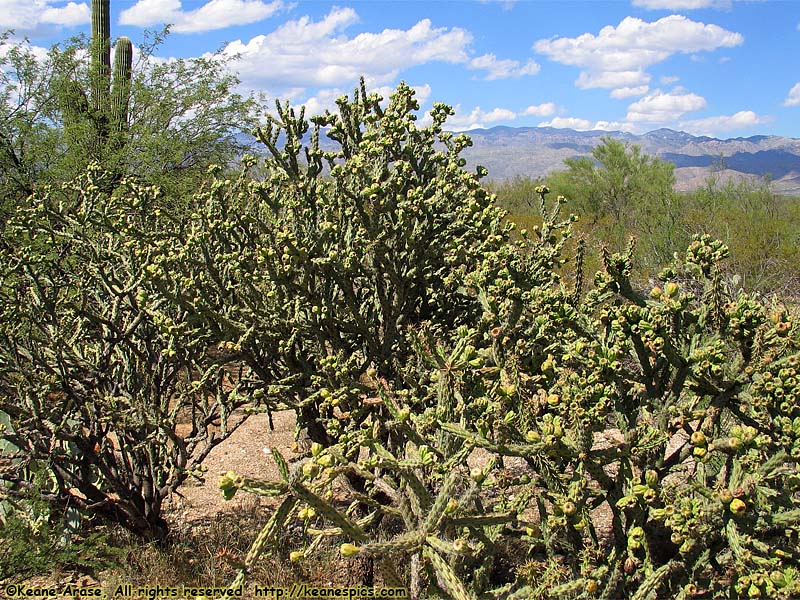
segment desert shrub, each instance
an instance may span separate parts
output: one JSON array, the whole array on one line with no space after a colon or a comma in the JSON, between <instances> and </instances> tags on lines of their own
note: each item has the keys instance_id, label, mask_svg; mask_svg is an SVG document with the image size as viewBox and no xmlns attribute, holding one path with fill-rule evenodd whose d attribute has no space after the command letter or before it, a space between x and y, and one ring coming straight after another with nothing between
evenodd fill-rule
<instances>
[{"instance_id":1,"label":"desert shrub","mask_svg":"<svg viewBox=\"0 0 800 600\"><path fill-rule=\"evenodd\" d=\"M591 290L583 291L581 250L572 264L577 275L562 280L572 220L560 217L561 201L549 205L545 188L539 188L540 225L510 241L508 229L497 225L505 214L479 195L475 176L461 172L457 145L437 155L434 136L415 128L409 91L402 87L385 112L363 94L353 102L340 101L340 117L325 116L342 152L324 156L311 141L307 167L298 167L306 122L283 110L284 152L274 152L272 179L245 187L244 199L263 197L260 224L285 214L321 214L335 200L340 220L300 237L297 216L269 238L262 265L241 265L252 288L275 300L285 316L275 346L282 361L280 377L303 426L319 419L325 427L305 463L293 469L274 451L283 480L264 483L229 473L219 480L225 498L241 490L282 498L245 559L237 584L260 555L280 548L273 544L293 518L302 522L309 545L289 558L301 561L331 538L340 540L342 556L375 561L386 584L409 585L413 597L497 598L596 597L790 597L800 591L797 555L800 513L797 509L800 447L797 372L800 355L800 331L786 309L725 287L719 266L729 251L722 243L701 235L659 275L661 283L645 294L632 283L632 245L623 253L604 253ZM437 276L424 288L432 302L402 320L386 321L389 298L406 297L418 271ZM400 252L416 246L419 260L402 273L382 262L384 240L405 240ZM429 239L420 220L445 216L453 227L469 212L479 217ZM236 196L237 185L218 180L205 200L210 208ZM222 248L243 235L237 222L207 218L230 235L217 237ZM242 246L231 256L216 253L219 274L235 272ZM420 182L398 196L397 178L407 166ZM246 358L257 319L234 340ZM384 356L364 332L366 322L387 342ZM321 158L330 158L331 180L320 178ZM304 388L291 387L292 355ZM438 130L447 111L437 105L432 130ZM217 285L240 297L240 289L224 278ZM420 186L427 191L421 204L408 206ZM366 225L376 218L386 219L374 234ZM439 155L440 168L419 173ZM186 290L193 280L174 285Z\"/></svg>"},{"instance_id":2,"label":"desert shrub","mask_svg":"<svg viewBox=\"0 0 800 600\"><path fill-rule=\"evenodd\" d=\"M796 299L800 273L800 246L798 236L800 221L796 198L781 196L773 191L769 180L745 179L723 183L711 175L704 187L688 195L685 202L686 212L682 219L688 232L709 232L730 247L729 270L737 275L745 289L778 294L782 297Z\"/></svg>"},{"instance_id":3,"label":"desert shrub","mask_svg":"<svg viewBox=\"0 0 800 600\"><path fill-rule=\"evenodd\" d=\"M163 500L198 466L210 450L232 432L246 415L232 412L246 400L238 394L236 372L226 368L225 353L208 347L203 336L193 334L192 315L166 304L143 284L150 257L172 221L160 215L158 190L127 180L111 186L112 175L95 165L75 181L58 188L45 187L31 198L30 207L18 207L7 223L0 250L0 412L5 416L0 438L4 441L0 474L11 497L21 497L34 488L34 473L48 472L47 486L37 488L42 498L56 505L81 509L89 519L111 519L137 533L161 539L168 533L162 510Z\"/></svg>"}]
</instances>

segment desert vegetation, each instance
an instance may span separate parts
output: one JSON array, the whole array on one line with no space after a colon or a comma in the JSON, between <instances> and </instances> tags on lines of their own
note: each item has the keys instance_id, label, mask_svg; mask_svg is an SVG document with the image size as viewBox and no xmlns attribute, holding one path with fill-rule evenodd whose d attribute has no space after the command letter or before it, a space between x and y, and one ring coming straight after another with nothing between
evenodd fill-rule
<instances>
[{"instance_id":1,"label":"desert vegetation","mask_svg":"<svg viewBox=\"0 0 800 600\"><path fill-rule=\"evenodd\" d=\"M112 81L103 2L92 3L97 10L89 71L68 70L64 96L47 97L52 131L25 110L2 115L7 158L0 251L0 386L3 578L66 564L114 581L137 577L180 577L215 585L318 580L321 564L345 574L342 583L406 587L413 598L791 598L800 593L800 406L800 315L788 284L796 275L797 204L770 194L768 187L714 185L689 196L673 193L670 166L609 139L590 161L572 161L547 180L488 185L486 169L466 172L461 154L470 138L446 132L450 107L436 103L422 127L413 90L402 83L387 101L361 87L337 102L337 112L309 117L284 104L255 131L265 153L243 156L236 167L223 120L189 121L208 134L206 146L173 146L178 163L147 151L153 135L135 115L156 84L180 73L198 95L210 81L184 64L146 71L139 89L122 41ZM201 545L167 518L163 503L188 477L204 477L203 460L254 412L292 411L311 444L299 457L271 450L280 478L271 481L228 472L219 478L220 495L269 499L216 525ZM248 124L253 105L221 95L209 105ZM40 161L31 140L59 150L57 164ZM5 58L41 74L21 49ZM6 98L23 97L7 78ZM219 561L203 570L201 553Z\"/></svg>"}]
</instances>

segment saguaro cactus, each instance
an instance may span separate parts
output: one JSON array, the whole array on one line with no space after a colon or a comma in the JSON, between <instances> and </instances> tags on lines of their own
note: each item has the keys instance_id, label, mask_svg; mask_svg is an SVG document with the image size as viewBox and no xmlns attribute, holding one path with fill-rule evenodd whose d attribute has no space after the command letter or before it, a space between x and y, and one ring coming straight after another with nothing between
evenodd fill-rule
<instances>
[{"instance_id":1,"label":"saguaro cactus","mask_svg":"<svg viewBox=\"0 0 800 600\"><path fill-rule=\"evenodd\" d=\"M110 62L110 0L92 0L91 79L91 92L93 109L99 114L107 111L109 104Z\"/></svg>"},{"instance_id":2,"label":"saguaro cactus","mask_svg":"<svg viewBox=\"0 0 800 600\"><path fill-rule=\"evenodd\" d=\"M132 44L129 38L121 36L117 41L115 48L113 82L111 105L111 113L115 129L120 132L127 127L127 117L131 78L132 64Z\"/></svg>"},{"instance_id":3,"label":"saguaro cactus","mask_svg":"<svg viewBox=\"0 0 800 600\"><path fill-rule=\"evenodd\" d=\"M78 82L71 80L67 82L64 88L63 108L65 125L73 125L82 121L90 124L95 136L96 148L101 151L111 140L112 135L124 131L127 126L131 79L132 75L132 44L129 38L120 36L115 45L112 81L110 33L110 0L92 0L92 36L90 50L91 59L89 81L90 88L87 95ZM117 146L121 141L117 139L112 142Z\"/></svg>"}]
</instances>

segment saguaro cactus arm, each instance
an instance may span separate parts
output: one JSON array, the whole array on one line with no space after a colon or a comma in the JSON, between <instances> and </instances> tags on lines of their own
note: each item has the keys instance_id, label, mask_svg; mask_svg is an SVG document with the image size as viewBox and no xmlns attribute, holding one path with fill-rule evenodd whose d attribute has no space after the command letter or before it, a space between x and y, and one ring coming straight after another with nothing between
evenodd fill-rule
<instances>
[{"instance_id":1,"label":"saguaro cactus arm","mask_svg":"<svg viewBox=\"0 0 800 600\"><path fill-rule=\"evenodd\" d=\"M132 65L132 44L130 39L126 37L120 37L117 41L115 47L113 81L111 105L111 112L115 128L119 131L124 130L127 125Z\"/></svg>"}]
</instances>

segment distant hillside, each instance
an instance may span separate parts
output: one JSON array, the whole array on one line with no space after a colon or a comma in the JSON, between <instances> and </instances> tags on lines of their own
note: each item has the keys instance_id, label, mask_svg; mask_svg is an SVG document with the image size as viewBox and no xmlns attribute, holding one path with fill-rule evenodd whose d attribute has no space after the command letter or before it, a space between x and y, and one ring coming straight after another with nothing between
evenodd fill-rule
<instances>
[{"instance_id":1,"label":"distant hillside","mask_svg":"<svg viewBox=\"0 0 800 600\"><path fill-rule=\"evenodd\" d=\"M543 127L524 127L518 128L501 126L488 129L479 129L466 132L472 138L474 146L464 151L470 169L480 164L489 169L489 177L495 180L505 180L518 175L536 177L564 168L563 159L574 157L589 157L593 149L606 135L638 146L647 153L674 163L678 190L691 190L701 186L713 167L722 179L772 176L775 190L781 193L800 195L800 139L762 135L743 138L719 139L666 129L658 129L639 136L623 132L581 131Z\"/></svg>"},{"instance_id":2,"label":"distant hillside","mask_svg":"<svg viewBox=\"0 0 800 600\"><path fill-rule=\"evenodd\" d=\"M488 169L490 179L500 181L519 176L540 177L552 171L564 168L564 159L574 157L589 157L594 147L600 144L603 137L609 136L641 147L643 151L674 163L678 190L685 191L696 189L703 185L713 167L721 180L771 175L776 192L800 196L800 139L778 136L759 135L746 138L733 138L724 140L661 128L642 135L636 135L618 131L581 131L543 127L516 127L499 126L489 129L478 129L465 132L473 139L473 146L462 153L470 170L481 164ZM239 135L239 141L257 153L265 153L265 148L251 136ZM324 149L334 149L338 146L323 134L320 141Z\"/></svg>"}]
</instances>

